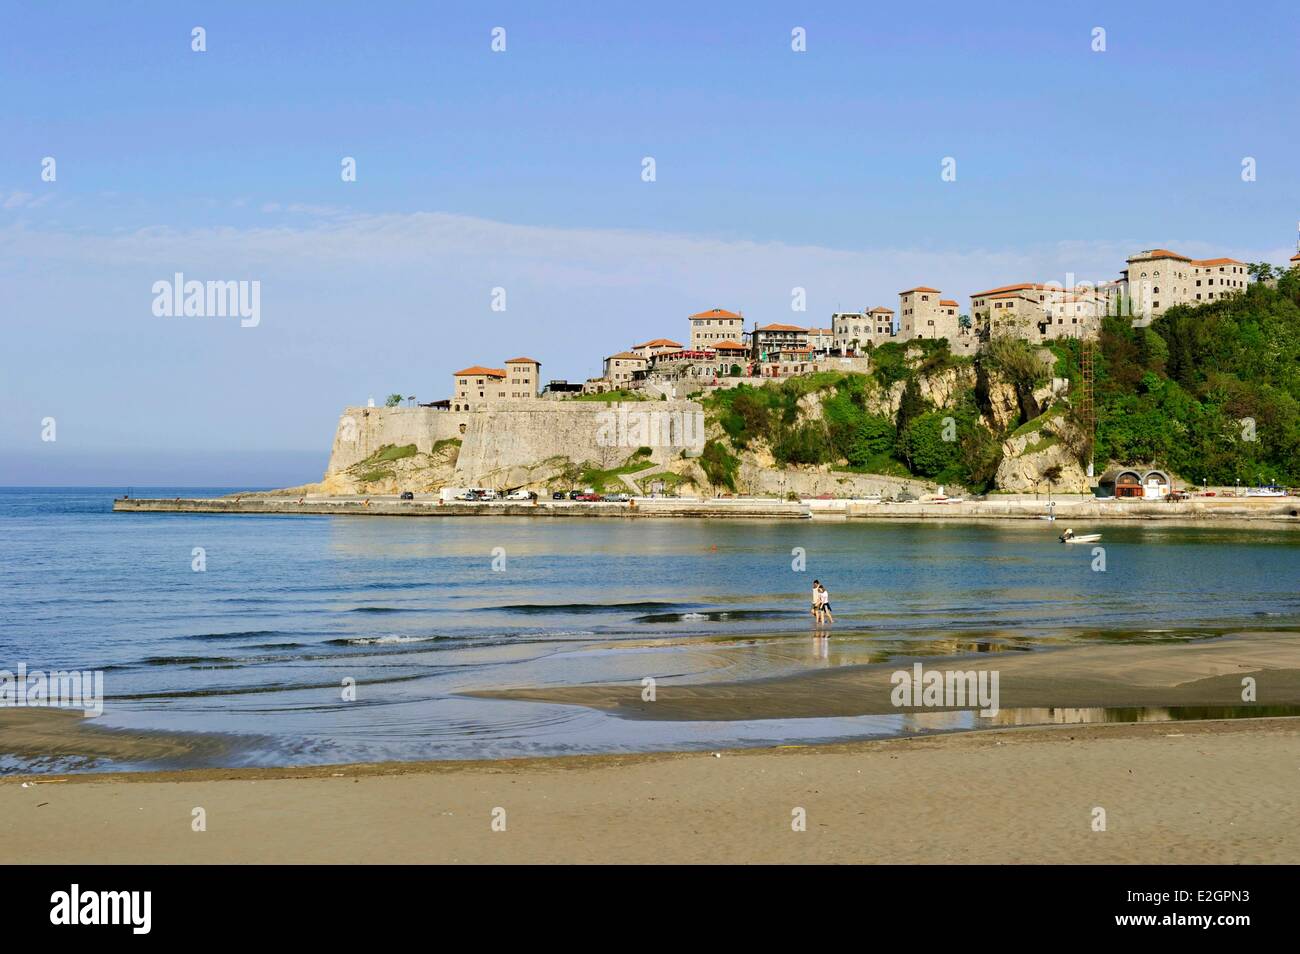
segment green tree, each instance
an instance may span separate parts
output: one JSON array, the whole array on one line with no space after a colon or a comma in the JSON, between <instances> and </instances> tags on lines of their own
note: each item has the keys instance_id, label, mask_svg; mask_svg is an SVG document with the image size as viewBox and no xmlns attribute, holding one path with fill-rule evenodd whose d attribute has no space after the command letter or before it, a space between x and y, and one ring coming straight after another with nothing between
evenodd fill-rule
<instances>
[{"instance_id":1,"label":"green tree","mask_svg":"<svg viewBox=\"0 0 1300 954\"><path fill-rule=\"evenodd\" d=\"M399 406L403 399L402 395L398 393L393 393L388 396L385 402L385 406L390 408Z\"/></svg>"},{"instance_id":2,"label":"green tree","mask_svg":"<svg viewBox=\"0 0 1300 954\"><path fill-rule=\"evenodd\" d=\"M920 393L919 385L915 377L909 377L902 393L895 422L896 435L901 438L911 421L926 411L928 406Z\"/></svg>"},{"instance_id":3,"label":"green tree","mask_svg":"<svg viewBox=\"0 0 1300 954\"><path fill-rule=\"evenodd\" d=\"M949 411L931 411L922 414L909 421L899 435L898 446L902 458L912 472L928 477L947 476L954 479L957 475L961 452L955 417Z\"/></svg>"},{"instance_id":4,"label":"green tree","mask_svg":"<svg viewBox=\"0 0 1300 954\"><path fill-rule=\"evenodd\" d=\"M861 466L868 464L871 460L889 452L893 448L895 439L895 426L886 418L872 414L864 414L845 456L852 465Z\"/></svg>"}]
</instances>

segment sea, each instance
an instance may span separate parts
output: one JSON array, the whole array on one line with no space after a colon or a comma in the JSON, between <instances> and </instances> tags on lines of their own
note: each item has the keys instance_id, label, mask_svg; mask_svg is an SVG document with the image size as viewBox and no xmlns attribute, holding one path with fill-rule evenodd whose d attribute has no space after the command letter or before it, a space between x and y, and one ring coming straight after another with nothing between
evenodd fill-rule
<instances>
[{"instance_id":1,"label":"sea","mask_svg":"<svg viewBox=\"0 0 1300 954\"><path fill-rule=\"evenodd\" d=\"M648 676L666 684L768 678L812 668L958 654L1040 651L1087 642L1181 642L1245 628L1300 626L1300 536L1285 527L1105 525L1101 547L1060 545L1058 523L450 518L112 513L122 487L0 488L0 670L83 670L103 673L104 709L94 729L203 734L219 743L190 751L183 765L249 766L708 749L887 736L903 730L897 717L686 722L634 720L587 707L475 697L478 690L616 682L635 688ZM166 758L143 764L5 754L0 732L0 772L177 768ZM814 577L828 586L835 616L832 639L813 640L808 595ZM134 497L215 496L256 488L136 488Z\"/></svg>"}]
</instances>

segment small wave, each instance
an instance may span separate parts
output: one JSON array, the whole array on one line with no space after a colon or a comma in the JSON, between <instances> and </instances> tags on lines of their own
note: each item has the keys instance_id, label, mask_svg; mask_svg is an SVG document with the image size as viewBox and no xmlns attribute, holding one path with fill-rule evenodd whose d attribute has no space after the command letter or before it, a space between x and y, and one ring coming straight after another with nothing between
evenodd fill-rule
<instances>
[{"instance_id":1,"label":"small wave","mask_svg":"<svg viewBox=\"0 0 1300 954\"><path fill-rule=\"evenodd\" d=\"M639 602L611 603L522 604L513 604L500 607L503 611L526 614L563 613L574 614L639 611L643 612L666 609L680 609L683 605L669 602L641 601ZM495 607L482 607L487 610L498 609Z\"/></svg>"},{"instance_id":2,"label":"small wave","mask_svg":"<svg viewBox=\"0 0 1300 954\"><path fill-rule=\"evenodd\" d=\"M248 686L207 687L197 689L131 693L106 697L111 701L140 701L188 698L204 698L218 696L234 696L325 689L336 690L339 684L332 681L296 683L281 682ZM357 684L370 686L404 682L426 678L428 673L419 673L366 680L358 680Z\"/></svg>"},{"instance_id":3,"label":"small wave","mask_svg":"<svg viewBox=\"0 0 1300 954\"><path fill-rule=\"evenodd\" d=\"M548 639L572 637L592 637L596 635L594 631L586 630L557 630L553 631L516 633L517 638L526 639Z\"/></svg>"},{"instance_id":4,"label":"small wave","mask_svg":"<svg viewBox=\"0 0 1300 954\"><path fill-rule=\"evenodd\" d=\"M254 630L250 631L238 631L198 634L176 637L181 639L202 640L235 640L257 638L266 638L293 635L282 631L268 630Z\"/></svg>"},{"instance_id":5,"label":"small wave","mask_svg":"<svg viewBox=\"0 0 1300 954\"><path fill-rule=\"evenodd\" d=\"M221 663L233 663L238 661L231 657L174 656L154 656L140 660L140 665L153 666L164 666Z\"/></svg>"},{"instance_id":6,"label":"small wave","mask_svg":"<svg viewBox=\"0 0 1300 954\"><path fill-rule=\"evenodd\" d=\"M719 622L789 618L803 615L800 611L784 610L712 610L648 614L636 617L634 622L651 623L668 623L702 621Z\"/></svg>"},{"instance_id":7,"label":"small wave","mask_svg":"<svg viewBox=\"0 0 1300 954\"><path fill-rule=\"evenodd\" d=\"M254 644L244 648L251 649L281 649L302 648L307 644L295 642L282 642L280 643L272 643Z\"/></svg>"},{"instance_id":8,"label":"small wave","mask_svg":"<svg viewBox=\"0 0 1300 954\"><path fill-rule=\"evenodd\" d=\"M350 613L368 613L379 614L394 613L421 612L420 608L408 608L381 606L364 606L362 607L356 607L346 611Z\"/></svg>"},{"instance_id":9,"label":"small wave","mask_svg":"<svg viewBox=\"0 0 1300 954\"><path fill-rule=\"evenodd\" d=\"M415 636L388 635L384 636L339 638L327 640L327 644L336 645L354 645L352 646L403 644L430 642L448 638L444 636Z\"/></svg>"}]
</instances>

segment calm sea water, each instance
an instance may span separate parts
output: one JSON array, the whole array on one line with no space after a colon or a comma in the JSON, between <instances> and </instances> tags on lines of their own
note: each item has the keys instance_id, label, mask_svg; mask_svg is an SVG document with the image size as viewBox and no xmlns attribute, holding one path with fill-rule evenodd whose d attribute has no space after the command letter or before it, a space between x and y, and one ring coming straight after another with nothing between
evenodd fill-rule
<instances>
[{"instance_id":1,"label":"calm sea water","mask_svg":"<svg viewBox=\"0 0 1300 954\"><path fill-rule=\"evenodd\" d=\"M111 499L121 489L0 489L0 668L104 670L106 698L102 726L226 733L229 743L202 757L225 765L442 758L710 747L854 737L898 731L893 717L710 723L637 722L576 707L479 699L461 694L474 689L608 681L745 679L812 667L954 652L1025 651L1074 642L1190 639L1233 628L1300 624L1300 538L1287 530L1105 526L1106 572L1093 572L1091 548L1057 544L1058 524L976 524L567 520L112 514ZM825 653L812 649L806 592L814 576L828 584L836 614L835 637ZM216 495L225 489L136 489L136 496ZM341 685L355 679L357 700L343 701ZM206 571L192 570L196 547L206 552ZM792 570L797 548L806 556L806 573ZM9 758L0 770L41 768Z\"/></svg>"}]
</instances>

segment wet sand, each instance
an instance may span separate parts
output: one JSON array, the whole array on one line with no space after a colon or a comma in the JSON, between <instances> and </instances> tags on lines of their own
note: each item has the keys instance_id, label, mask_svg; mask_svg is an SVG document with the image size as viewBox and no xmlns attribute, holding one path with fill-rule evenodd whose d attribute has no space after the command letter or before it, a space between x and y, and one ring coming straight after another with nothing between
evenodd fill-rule
<instances>
[{"instance_id":1,"label":"wet sand","mask_svg":"<svg viewBox=\"0 0 1300 954\"><path fill-rule=\"evenodd\" d=\"M1201 641L1068 647L1027 653L1008 652L922 660L925 670L998 671L1001 714L988 718L987 725L1015 724L1025 716L1017 709L1152 707L1243 707L1243 677L1255 678L1256 706L1273 707L1300 706L1300 632L1243 632ZM628 718L650 720L724 720L835 717L898 713L890 698L892 672L912 669L910 660L873 665L845 666L744 681L657 685L654 702L643 701L641 683L511 688L470 693L486 697L584 705Z\"/></svg>"},{"instance_id":2,"label":"wet sand","mask_svg":"<svg viewBox=\"0 0 1300 954\"><path fill-rule=\"evenodd\" d=\"M605 756L466 763L408 763L296 769L183 772L0 781L0 833L10 858L28 863L422 863L703 863L708 862L1023 863L1300 863L1300 814L1295 811L1300 765L1300 719L1018 729L828 746L664 755ZM206 831L193 831L194 809L205 811ZM797 809L806 812L806 831L791 830ZM1093 831L1097 808L1105 809L1105 831ZM505 831L491 828L496 810L504 810Z\"/></svg>"},{"instance_id":3,"label":"wet sand","mask_svg":"<svg viewBox=\"0 0 1300 954\"><path fill-rule=\"evenodd\" d=\"M80 710L30 707L0 707L0 754L55 763L64 760L96 762L174 764L181 766L194 763L199 757L216 758L227 746L227 738L214 734L176 733L99 728L95 718L85 718Z\"/></svg>"}]
</instances>

